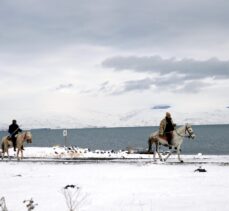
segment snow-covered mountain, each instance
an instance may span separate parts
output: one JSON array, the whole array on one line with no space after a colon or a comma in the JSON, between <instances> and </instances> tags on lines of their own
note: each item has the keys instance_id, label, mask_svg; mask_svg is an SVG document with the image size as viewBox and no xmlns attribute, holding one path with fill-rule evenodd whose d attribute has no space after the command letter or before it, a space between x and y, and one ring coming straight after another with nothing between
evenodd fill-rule
<instances>
[{"instance_id":1,"label":"snow-covered mountain","mask_svg":"<svg viewBox=\"0 0 229 211\"><path fill-rule=\"evenodd\" d=\"M162 109L143 109L121 114L112 114L100 112L88 112L87 115L76 116L72 115L55 114L35 116L25 116L25 115L17 117L18 123L23 128L31 129L36 128L80 128L103 127L121 127L144 126L155 126L159 125L160 120L164 117L166 110ZM180 125L187 123L199 125L214 124L229 124L229 109L221 110L215 110L211 112L191 112L183 113L171 110L170 108L174 121ZM3 121L0 125L0 129L5 130L8 128L9 123Z\"/></svg>"}]
</instances>

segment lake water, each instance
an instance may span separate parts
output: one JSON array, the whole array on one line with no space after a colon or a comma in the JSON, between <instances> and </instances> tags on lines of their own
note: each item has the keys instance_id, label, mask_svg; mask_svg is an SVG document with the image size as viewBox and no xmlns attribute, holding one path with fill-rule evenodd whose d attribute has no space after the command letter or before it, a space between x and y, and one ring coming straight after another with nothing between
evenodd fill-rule
<instances>
[{"instance_id":1,"label":"lake water","mask_svg":"<svg viewBox=\"0 0 229 211\"><path fill-rule=\"evenodd\" d=\"M158 130L158 127L126 127L122 128L96 128L74 129L67 129L67 140L64 139L62 129L35 129L31 130L33 137L33 144L27 144L26 147L33 146L44 147L48 147L56 145L60 145L61 146L65 145L65 141L67 142L67 145L72 145L93 150L99 149L104 150L115 150L126 149L127 147L131 147L135 149L146 149L148 146L147 141L150 134L154 131ZM182 147L182 154L195 154L200 153L212 155L224 155L229 154L229 125L205 125L197 126L192 126L197 138L193 140L185 138ZM8 134L6 131L0 131L1 136Z\"/></svg>"}]
</instances>

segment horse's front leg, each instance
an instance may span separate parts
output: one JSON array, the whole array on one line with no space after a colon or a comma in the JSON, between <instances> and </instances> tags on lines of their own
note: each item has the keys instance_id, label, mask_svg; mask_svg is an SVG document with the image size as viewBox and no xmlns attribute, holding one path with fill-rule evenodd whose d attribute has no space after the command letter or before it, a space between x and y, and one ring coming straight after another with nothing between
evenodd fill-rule
<instances>
[{"instance_id":1,"label":"horse's front leg","mask_svg":"<svg viewBox=\"0 0 229 211\"><path fill-rule=\"evenodd\" d=\"M179 145L177 148L177 150L178 160L183 163L184 161L181 159L180 154L181 150L180 149L181 146Z\"/></svg>"},{"instance_id":2,"label":"horse's front leg","mask_svg":"<svg viewBox=\"0 0 229 211\"><path fill-rule=\"evenodd\" d=\"M21 159L23 159L23 150L21 150Z\"/></svg>"},{"instance_id":3,"label":"horse's front leg","mask_svg":"<svg viewBox=\"0 0 229 211\"><path fill-rule=\"evenodd\" d=\"M167 156L166 156L164 160L166 161L171 155L173 153L170 151Z\"/></svg>"},{"instance_id":4,"label":"horse's front leg","mask_svg":"<svg viewBox=\"0 0 229 211\"><path fill-rule=\"evenodd\" d=\"M18 149L17 152L17 160L20 160L19 155L20 149Z\"/></svg>"}]
</instances>

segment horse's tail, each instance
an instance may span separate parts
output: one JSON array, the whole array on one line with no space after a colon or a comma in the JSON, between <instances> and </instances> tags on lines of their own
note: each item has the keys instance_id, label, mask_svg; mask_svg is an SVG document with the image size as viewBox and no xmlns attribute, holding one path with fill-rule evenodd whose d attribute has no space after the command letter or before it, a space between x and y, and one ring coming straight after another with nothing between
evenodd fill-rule
<instances>
[{"instance_id":1,"label":"horse's tail","mask_svg":"<svg viewBox=\"0 0 229 211\"><path fill-rule=\"evenodd\" d=\"M2 142L1 145L2 152L3 154L5 149L4 148L4 142Z\"/></svg>"},{"instance_id":2,"label":"horse's tail","mask_svg":"<svg viewBox=\"0 0 229 211\"><path fill-rule=\"evenodd\" d=\"M159 141L158 142L157 135L158 137L157 133L153 133L155 134L151 134L148 139L148 151L149 153L152 149L152 144L155 144L157 148L157 146Z\"/></svg>"},{"instance_id":3,"label":"horse's tail","mask_svg":"<svg viewBox=\"0 0 229 211\"><path fill-rule=\"evenodd\" d=\"M148 151L149 153L152 149L152 138L154 138L150 135L148 139Z\"/></svg>"},{"instance_id":4,"label":"horse's tail","mask_svg":"<svg viewBox=\"0 0 229 211\"><path fill-rule=\"evenodd\" d=\"M151 134L148 139L148 143L152 143L151 144L157 141L157 136L153 134L154 135Z\"/></svg>"}]
</instances>

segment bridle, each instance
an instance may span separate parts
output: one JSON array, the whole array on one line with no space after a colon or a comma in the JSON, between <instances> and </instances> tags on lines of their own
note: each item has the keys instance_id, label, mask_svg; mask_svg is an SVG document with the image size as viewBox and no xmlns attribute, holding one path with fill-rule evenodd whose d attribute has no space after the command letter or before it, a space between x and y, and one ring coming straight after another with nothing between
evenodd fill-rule
<instances>
[{"instance_id":1,"label":"bridle","mask_svg":"<svg viewBox=\"0 0 229 211\"><path fill-rule=\"evenodd\" d=\"M191 137L195 134L194 133L193 131L189 131L189 128L192 128L188 125L186 125L185 128L185 135L187 130L188 134L187 138L193 138Z\"/></svg>"},{"instance_id":2,"label":"bridle","mask_svg":"<svg viewBox=\"0 0 229 211\"><path fill-rule=\"evenodd\" d=\"M27 130L24 135L24 136L23 140L27 142L28 143L30 143L30 141L27 136L29 135L27 134L28 132Z\"/></svg>"},{"instance_id":3,"label":"bridle","mask_svg":"<svg viewBox=\"0 0 229 211\"><path fill-rule=\"evenodd\" d=\"M176 128L175 130L178 136L185 138L191 138L194 133L192 130L190 133L189 128L192 128L188 125L185 125L185 135L183 135L179 133L178 132ZM186 133L187 131L188 135L186 135Z\"/></svg>"},{"instance_id":4,"label":"bridle","mask_svg":"<svg viewBox=\"0 0 229 211\"><path fill-rule=\"evenodd\" d=\"M27 134L27 130L24 134L24 138L22 139L26 140Z\"/></svg>"}]
</instances>

